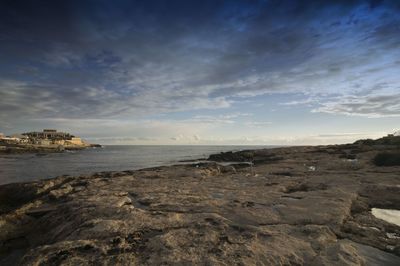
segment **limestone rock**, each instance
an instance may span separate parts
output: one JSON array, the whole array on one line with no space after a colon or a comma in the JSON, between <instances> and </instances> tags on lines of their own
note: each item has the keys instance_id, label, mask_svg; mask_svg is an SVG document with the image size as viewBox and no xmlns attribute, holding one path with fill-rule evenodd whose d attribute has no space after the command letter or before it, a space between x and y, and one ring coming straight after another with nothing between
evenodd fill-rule
<instances>
[{"instance_id":1,"label":"limestone rock","mask_svg":"<svg viewBox=\"0 0 400 266\"><path fill-rule=\"evenodd\" d=\"M378 151L373 148L355 150L347 145L325 147L296 147L223 154L213 157L221 162L233 160L246 163L246 167L223 166L211 162L119 172L104 172L86 176L74 177L65 176L36 182L0 186L0 265L236 265L400 265L400 227L376 218L370 212L371 208L400 209L398 167L378 168L370 162ZM351 149L363 167L342 169L343 159L339 157ZM316 171L308 171L306 165L316 165ZM250 168L247 163L249 159L256 163Z\"/></svg>"}]
</instances>

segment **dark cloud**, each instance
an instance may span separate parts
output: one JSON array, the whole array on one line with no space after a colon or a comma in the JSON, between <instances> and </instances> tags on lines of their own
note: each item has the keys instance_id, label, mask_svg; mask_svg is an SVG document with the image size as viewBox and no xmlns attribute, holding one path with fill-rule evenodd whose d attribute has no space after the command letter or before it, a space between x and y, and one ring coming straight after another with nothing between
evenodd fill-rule
<instances>
[{"instance_id":1,"label":"dark cloud","mask_svg":"<svg viewBox=\"0 0 400 266\"><path fill-rule=\"evenodd\" d=\"M0 13L0 113L12 110L21 118L38 117L85 117L89 118L142 115L152 113L202 108L228 107L230 96L254 95L270 92L300 92L307 94L341 92L348 96L361 91L368 91L383 79L396 82L389 71L399 59L398 47L400 43L398 1L392 1L190 1L4 1ZM354 113L369 101L360 101L353 107L330 108L331 112ZM364 74L374 72L377 80L359 77ZM386 86L384 93L392 92L397 88ZM377 106L373 112L378 113L381 107ZM385 58L388 53L392 59ZM383 108L381 114L387 113Z\"/></svg>"}]
</instances>

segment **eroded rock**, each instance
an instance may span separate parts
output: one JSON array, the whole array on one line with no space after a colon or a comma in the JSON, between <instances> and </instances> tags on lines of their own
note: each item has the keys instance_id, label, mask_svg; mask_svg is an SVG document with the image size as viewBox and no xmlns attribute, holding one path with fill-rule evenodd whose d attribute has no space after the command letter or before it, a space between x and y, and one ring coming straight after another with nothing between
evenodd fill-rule
<instances>
[{"instance_id":1,"label":"eroded rock","mask_svg":"<svg viewBox=\"0 0 400 266\"><path fill-rule=\"evenodd\" d=\"M105 172L79 177L63 177L29 183L0 186L0 265L191 265L366 265L379 263L400 265L399 227L376 218L371 213L371 208L400 209L398 167L379 169L370 162L376 152L372 148L355 150L352 146L314 147L299 147L221 154L212 158L223 162L240 161L245 163L247 167L224 166L220 164L207 162L122 172ZM344 169L341 154L349 154L357 154L362 167L358 169ZM308 171L306 165L316 165L316 171Z\"/></svg>"}]
</instances>

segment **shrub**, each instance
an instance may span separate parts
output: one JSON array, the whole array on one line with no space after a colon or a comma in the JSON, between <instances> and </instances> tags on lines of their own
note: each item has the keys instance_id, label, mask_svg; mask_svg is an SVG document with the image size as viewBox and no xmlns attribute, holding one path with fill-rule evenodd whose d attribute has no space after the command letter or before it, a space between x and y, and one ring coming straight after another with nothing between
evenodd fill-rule
<instances>
[{"instance_id":1,"label":"shrub","mask_svg":"<svg viewBox=\"0 0 400 266\"><path fill-rule=\"evenodd\" d=\"M400 165L400 152L395 153L391 153L385 152L387 153L379 153L374 157L373 161L376 166L393 166Z\"/></svg>"}]
</instances>

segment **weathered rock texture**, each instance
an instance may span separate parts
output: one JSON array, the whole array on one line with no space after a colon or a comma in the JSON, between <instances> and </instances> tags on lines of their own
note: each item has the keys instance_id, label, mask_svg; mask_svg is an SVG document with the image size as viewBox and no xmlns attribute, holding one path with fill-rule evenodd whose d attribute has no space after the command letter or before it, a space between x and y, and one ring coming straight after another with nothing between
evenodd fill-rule
<instances>
[{"instance_id":1,"label":"weathered rock texture","mask_svg":"<svg viewBox=\"0 0 400 266\"><path fill-rule=\"evenodd\" d=\"M0 265L189 265L193 264L204 265L400 265L400 227L372 217L370 211L372 207L392 209L400 209L400 167L376 167L370 162L377 152L374 148L350 145L344 146L296 147L242 152L238 154L229 154L229 159L219 155L212 157L217 161L252 161L254 166L236 168L210 163L164 167L133 171L100 173L90 176L70 177L66 176L30 183L5 185L0 187Z\"/></svg>"}]
</instances>

